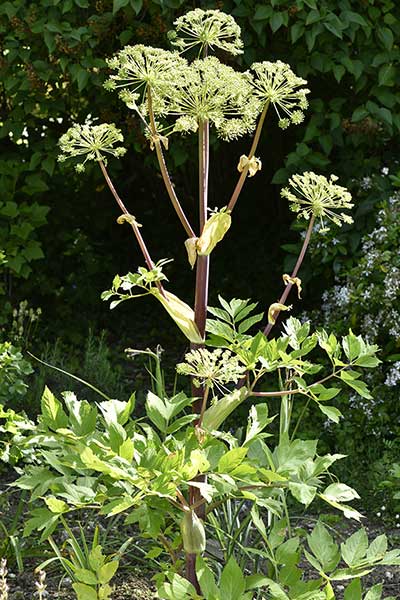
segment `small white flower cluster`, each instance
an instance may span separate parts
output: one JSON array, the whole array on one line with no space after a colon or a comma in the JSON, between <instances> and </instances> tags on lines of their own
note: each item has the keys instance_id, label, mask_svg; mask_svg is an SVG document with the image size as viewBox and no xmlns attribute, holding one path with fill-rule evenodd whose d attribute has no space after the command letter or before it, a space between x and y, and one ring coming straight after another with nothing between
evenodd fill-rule
<instances>
[{"instance_id":1,"label":"small white flower cluster","mask_svg":"<svg viewBox=\"0 0 400 600\"><path fill-rule=\"evenodd\" d=\"M385 385L392 387L396 386L400 384L400 361L396 361L392 366L388 372L385 381Z\"/></svg>"},{"instance_id":2,"label":"small white flower cluster","mask_svg":"<svg viewBox=\"0 0 400 600\"><path fill-rule=\"evenodd\" d=\"M124 140L121 131L112 124L91 125L85 124L83 125L75 124L60 138L59 143L61 150L58 160L62 162L70 158L77 157L85 157L84 161L77 164L75 168L80 173L85 170L85 163L89 160L107 162L107 155L111 155L118 158L124 155L127 151L123 146L115 146Z\"/></svg>"},{"instance_id":3,"label":"small white flower cluster","mask_svg":"<svg viewBox=\"0 0 400 600\"><path fill-rule=\"evenodd\" d=\"M392 301L396 299L400 293L400 269L395 266L390 268L384 279L384 294L386 298L390 301Z\"/></svg>"}]
</instances>

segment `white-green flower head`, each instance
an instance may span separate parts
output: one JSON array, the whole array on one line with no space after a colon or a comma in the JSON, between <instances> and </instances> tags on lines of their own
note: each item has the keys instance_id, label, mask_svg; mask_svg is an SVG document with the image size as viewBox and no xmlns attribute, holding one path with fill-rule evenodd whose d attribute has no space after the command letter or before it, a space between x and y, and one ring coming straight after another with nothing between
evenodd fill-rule
<instances>
[{"instance_id":1,"label":"white-green flower head","mask_svg":"<svg viewBox=\"0 0 400 600\"><path fill-rule=\"evenodd\" d=\"M178 374L194 377L194 383L196 386L205 385L209 387L216 385L224 385L231 382L236 383L244 376L246 368L239 363L239 359L228 350L217 349L212 351L202 348L197 350L193 350L185 355L185 362L178 364L176 368Z\"/></svg>"},{"instance_id":2,"label":"white-green flower head","mask_svg":"<svg viewBox=\"0 0 400 600\"><path fill-rule=\"evenodd\" d=\"M289 180L289 184L292 189L284 188L281 191L281 196L289 200L291 210L298 213L300 218L310 219L312 215L321 222L322 228L320 231L327 231L328 227L324 226L324 220L327 219L339 226L343 223L352 224L353 220L351 216L341 211L341 209L350 209L354 206L351 195L346 188L336 184L337 176L331 175L328 179L322 175L318 175L312 172L306 172L301 175L293 175Z\"/></svg>"},{"instance_id":3,"label":"white-green flower head","mask_svg":"<svg viewBox=\"0 0 400 600\"><path fill-rule=\"evenodd\" d=\"M118 158L122 156L126 153L126 148L116 145L123 141L123 136L120 130L116 128L114 124L88 125L74 124L66 133L62 135L59 141L59 145L61 149L61 153L57 159L63 163L66 159L76 157L84 157L83 161L78 163L75 168L79 172L83 172L85 168L85 163L90 160L107 162L107 155L111 155Z\"/></svg>"},{"instance_id":4,"label":"white-green flower head","mask_svg":"<svg viewBox=\"0 0 400 600\"><path fill-rule=\"evenodd\" d=\"M248 74L241 73L222 63L215 57L206 57L208 58L195 60L187 69L184 85L177 86L168 113L178 117L174 130L184 133L197 130L199 122L207 120L216 127L217 133L224 139L228 140L237 138L253 130L259 110L258 103L251 94L252 90L249 80Z\"/></svg>"},{"instance_id":5,"label":"white-green flower head","mask_svg":"<svg viewBox=\"0 0 400 600\"><path fill-rule=\"evenodd\" d=\"M120 51L112 58L107 61L108 66L117 73L111 75L104 85L105 89L112 90L124 88L120 95L123 101L131 108L135 108L145 100L146 92L149 88L157 98L154 104L154 113L162 113L164 109L163 99L168 98L174 93L174 89L184 75L184 71L187 67L187 61L175 51L170 51L143 45L127 46Z\"/></svg>"},{"instance_id":6,"label":"white-green flower head","mask_svg":"<svg viewBox=\"0 0 400 600\"><path fill-rule=\"evenodd\" d=\"M300 124L304 119L304 110L308 107L307 94L311 91L302 86L307 85L307 81L297 76L291 69L289 65L281 61L273 62L264 61L266 62L254 63L251 67L255 95L259 100L262 106L268 103L273 104L279 118L279 125L282 129L286 129L290 124Z\"/></svg>"},{"instance_id":7,"label":"white-green flower head","mask_svg":"<svg viewBox=\"0 0 400 600\"><path fill-rule=\"evenodd\" d=\"M241 29L231 16L218 10L204 10L197 8L176 19L174 23L175 30L168 33L171 43L182 51L198 46L202 49L205 47L212 49L219 48L234 55L243 54L243 43L241 39Z\"/></svg>"}]
</instances>

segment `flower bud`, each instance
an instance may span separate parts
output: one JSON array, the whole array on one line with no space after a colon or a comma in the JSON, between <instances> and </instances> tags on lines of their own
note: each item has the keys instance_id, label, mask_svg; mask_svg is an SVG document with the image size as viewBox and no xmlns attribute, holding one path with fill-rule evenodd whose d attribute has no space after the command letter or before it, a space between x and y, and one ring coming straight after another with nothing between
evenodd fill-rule
<instances>
[{"instance_id":1,"label":"flower bud","mask_svg":"<svg viewBox=\"0 0 400 600\"><path fill-rule=\"evenodd\" d=\"M236 389L231 393L218 400L214 403L205 411L203 419L203 427L211 431L217 430L225 420L247 397L248 391L244 386L239 389Z\"/></svg>"},{"instance_id":2,"label":"flower bud","mask_svg":"<svg viewBox=\"0 0 400 600\"><path fill-rule=\"evenodd\" d=\"M290 283L293 285L296 285L298 294L298 298L301 299L301 293L302 289L301 280L299 277L292 277L288 274L284 274L282 277L284 282L286 286Z\"/></svg>"},{"instance_id":3,"label":"flower bud","mask_svg":"<svg viewBox=\"0 0 400 600\"><path fill-rule=\"evenodd\" d=\"M243 172L244 168L248 168L248 176L251 177L255 175L257 171L261 170L262 166L262 163L260 159L253 156L250 160L246 155L241 155L237 168L239 172Z\"/></svg>"},{"instance_id":4,"label":"flower bud","mask_svg":"<svg viewBox=\"0 0 400 600\"><path fill-rule=\"evenodd\" d=\"M173 294L164 290L164 296L158 288L151 288L151 293L160 301L171 317L184 334L191 342L201 344L203 340L195 322L195 315L193 309Z\"/></svg>"},{"instance_id":5,"label":"flower bud","mask_svg":"<svg viewBox=\"0 0 400 600\"><path fill-rule=\"evenodd\" d=\"M194 510L187 510L184 514L181 524L181 532L183 544L183 547L186 553L191 554L199 554L204 552L206 544L206 538L204 526Z\"/></svg>"},{"instance_id":6,"label":"flower bud","mask_svg":"<svg viewBox=\"0 0 400 600\"><path fill-rule=\"evenodd\" d=\"M189 263L192 269L194 268L197 258L197 251L196 246L198 239L197 237L190 237L192 238L188 238L185 242L185 246L187 251Z\"/></svg>"},{"instance_id":7,"label":"flower bud","mask_svg":"<svg viewBox=\"0 0 400 600\"><path fill-rule=\"evenodd\" d=\"M231 225L231 216L224 208L221 211L213 214L206 222L201 235L196 244L197 252L200 255L209 255L217 244L217 243L221 241Z\"/></svg>"},{"instance_id":8,"label":"flower bud","mask_svg":"<svg viewBox=\"0 0 400 600\"><path fill-rule=\"evenodd\" d=\"M274 323L275 325L276 318L278 315L280 311L288 311L292 309L292 305L287 306L281 303L278 302L276 303L271 304L268 310L268 323L273 325Z\"/></svg>"}]
</instances>

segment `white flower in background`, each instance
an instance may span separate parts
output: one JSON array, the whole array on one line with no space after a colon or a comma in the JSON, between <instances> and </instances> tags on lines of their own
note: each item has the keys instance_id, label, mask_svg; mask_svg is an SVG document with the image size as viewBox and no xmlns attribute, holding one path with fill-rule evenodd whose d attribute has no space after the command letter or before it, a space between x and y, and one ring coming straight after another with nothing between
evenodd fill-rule
<instances>
[{"instance_id":1,"label":"white flower in background","mask_svg":"<svg viewBox=\"0 0 400 600\"><path fill-rule=\"evenodd\" d=\"M393 387L399 384L400 382L400 361L394 362L391 368L388 372L385 381L385 385L390 386L388 387Z\"/></svg>"},{"instance_id":2,"label":"white flower in background","mask_svg":"<svg viewBox=\"0 0 400 600\"><path fill-rule=\"evenodd\" d=\"M61 163L70 158L79 157L85 157L84 161L78 163L75 168L79 172L83 172L85 163L90 160L107 162L107 155L111 155L119 158L126 153L126 148L116 145L123 141L123 136L120 130L116 128L114 124L88 125L75 124L60 138L59 143L61 151L58 159Z\"/></svg>"}]
</instances>

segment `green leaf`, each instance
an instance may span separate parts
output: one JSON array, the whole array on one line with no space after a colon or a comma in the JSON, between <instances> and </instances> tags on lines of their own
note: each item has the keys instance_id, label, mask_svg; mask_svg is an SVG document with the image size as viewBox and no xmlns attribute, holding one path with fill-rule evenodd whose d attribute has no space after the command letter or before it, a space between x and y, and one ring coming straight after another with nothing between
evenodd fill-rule
<instances>
[{"instance_id":1,"label":"green leaf","mask_svg":"<svg viewBox=\"0 0 400 600\"><path fill-rule=\"evenodd\" d=\"M293 482L289 482L289 489L292 495L301 503L307 506L314 500L316 494L317 488L304 483Z\"/></svg>"},{"instance_id":2,"label":"green leaf","mask_svg":"<svg viewBox=\"0 0 400 600\"><path fill-rule=\"evenodd\" d=\"M69 511L69 507L67 503L52 496L45 498L45 502L48 507L52 513L61 514Z\"/></svg>"},{"instance_id":3,"label":"green leaf","mask_svg":"<svg viewBox=\"0 0 400 600\"><path fill-rule=\"evenodd\" d=\"M126 7L130 2L130 0L113 0L113 14L115 14L122 8Z\"/></svg>"},{"instance_id":4,"label":"green leaf","mask_svg":"<svg viewBox=\"0 0 400 600\"><path fill-rule=\"evenodd\" d=\"M352 488L342 483L335 483L330 485L325 489L324 494L325 497L331 500L339 502L348 502L354 499L359 499L360 497L356 491Z\"/></svg>"},{"instance_id":5,"label":"green leaf","mask_svg":"<svg viewBox=\"0 0 400 600\"><path fill-rule=\"evenodd\" d=\"M380 600L382 596L383 587L383 583L380 583L375 585L370 589L366 595L364 600Z\"/></svg>"},{"instance_id":6,"label":"green leaf","mask_svg":"<svg viewBox=\"0 0 400 600\"><path fill-rule=\"evenodd\" d=\"M207 565L201 555L198 555L196 562L196 572L197 576L202 592L205 597L209 597L218 596L219 592L217 585L216 585L214 576L211 570Z\"/></svg>"},{"instance_id":7,"label":"green leaf","mask_svg":"<svg viewBox=\"0 0 400 600\"><path fill-rule=\"evenodd\" d=\"M89 556L89 562L90 568L94 571L96 571L102 567L105 561L105 558L102 551L102 547L99 545L97 545L90 551Z\"/></svg>"},{"instance_id":8,"label":"green leaf","mask_svg":"<svg viewBox=\"0 0 400 600\"><path fill-rule=\"evenodd\" d=\"M98 600L98 596L96 590L82 583L73 583L72 586L77 595L77 600Z\"/></svg>"},{"instance_id":9,"label":"green leaf","mask_svg":"<svg viewBox=\"0 0 400 600\"><path fill-rule=\"evenodd\" d=\"M160 431L165 431L167 424L168 416L166 407L163 401L157 396L153 392L149 391L147 395L145 407L146 407L146 413L148 417L156 426Z\"/></svg>"},{"instance_id":10,"label":"green leaf","mask_svg":"<svg viewBox=\"0 0 400 600\"><path fill-rule=\"evenodd\" d=\"M333 67L333 71L335 78L339 84L346 71L343 65L335 64Z\"/></svg>"},{"instance_id":11,"label":"green leaf","mask_svg":"<svg viewBox=\"0 0 400 600\"><path fill-rule=\"evenodd\" d=\"M379 27L377 34L384 47L388 50L391 50L393 46L394 42L394 37L392 31L387 27L381 27L380 29Z\"/></svg>"},{"instance_id":12,"label":"green leaf","mask_svg":"<svg viewBox=\"0 0 400 600\"><path fill-rule=\"evenodd\" d=\"M74 570L74 574L77 580L82 583L86 584L90 586L93 585L97 585L98 581L98 580L95 574L91 571L87 569L83 568L78 568Z\"/></svg>"},{"instance_id":13,"label":"green leaf","mask_svg":"<svg viewBox=\"0 0 400 600\"><path fill-rule=\"evenodd\" d=\"M368 549L367 554L367 560L374 561L382 559L385 555L387 551L388 545L387 539L386 535L382 534L373 540Z\"/></svg>"},{"instance_id":14,"label":"green leaf","mask_svg":"<svg viewBox=\"0 0 400 600\"><path fill-rule=\"evenodd\" d=\"M341 371L340 378L349 386L356 390L359 395L367 399L373 399L365 383L354 378L354 373L349 371Z\"/></svg>"},{"instance_id":15,"label":"green leaf","mask_svg":"<svg viewBox=\"0 0 400 600\"><path fill-rule=\"evenodd\" d=\"M77 73L76 78L76 80L78 84L78 89L80 93L86 86L89 80L89 73L86 69L80 68Z\"/></svg>"},{"instance_id":16,"label":"green leaf","mask_svg":"<svg viewBox=\"0 0 400 600\"><path fill-rule=\"evenodd\" d=\"M288 565L297 564L299 556L298 550L299 546L299 537L294 537L289 539L279 546L276 550L275 558L278 563L282 565Z\"/></svg>"},{"instance_id":17,"label":"green leaf","mask_svg":"<svg viewBox=\"0 0 400 600\"><path fill-rule=\"evenodd\" d=\"M46 386L42 396L41 403L42 419L44 424L48 426L51 429L56 430L62 428L66 428L68 425L68 418L64 411L60 402L55 397L47 386Z\"/></svg>"},{"instance_id":18,"label":"green leaf","mask_svg":"<svg viewBox=\"0 0 400 600\"><path fill-rule=\"evenodd\" d=\"M239 448L234 448L225 453L219 460L218 465L218 473L229 473L237 468L243 461L248 451L248 448L241 447Z\"/></svg>"},{"instance_id":19,"label":"green leaf","mask_svg":"<svg viewBox=\"0 0 400 600\"><path fill-rule=\"evenodd\" d=\"M273 9L271 6L267 6L257 5L254 15L253 19L256 21L265 20L270 19L270 18L273 13Z\"/></svg>"},{"instance_id":20,"label":"green leaf","mask_svg":"<svg viewBox=\"0 0 400 600\"><path fill-rule=\"evenodd\" d=\"M189 581L178 574L174 573L170 578L170 583L165 583L161 585L158 589L158 593L161 598L168 600L189 600L196 597L196 592L194 587Z\"/></svg>"},{"instance_id":21,"label":"green leaf","mask_svg":"<svg viewBox=\"0 0 400 600\"><path fill-rule=\"evenodd\" d=\"M119 561L114 560L105 564L97 570L98 581L102 584L108 583L114 576L119 566Z\"/></svg>"},{"instance_id":22,"label":"green leaf","mask_svg":"<svg viewBox=\"0 0 400 600\"><path fill-rule=\"evenodd\" d=\"M243 446L247 445L252 440L260 433L261 433L266 426L273 421L275 417L269 418L268 415L268 404L257 404L259 405L254 405L250 408L245 441L243 442Z\"/></svg>"},{"instance_id":23,"label":"green leaf","mask_svg":"<svg viewBox=\"0 0 400 600\"><path fill-rule=\"evenodd\" d=\"M396 70L393 64L385 64L380 67L378 75L378 84L381 86L391 86L395 84L395 80Z\"/></svg>"},{"instance_id":24,"label":"green leaf","mask_svg":"<svg viewBox=\"0 0 400 600\"><path fill-rule=\"evenodd\" d=\"M338 424L339 420L339 419L343 417L343 415L340 410L335 407L331 406L323 405L325 404L318 403L318 406L321 412L326 415L329 419Z\"/></svg>"},{"instance_id":25,"label":"green leaf","mask_svg":"<svg viewBox=\"0 0 400 600\"><path fill-rule=\"evenodd\" d=\"M244 320L239 324L238 329L239 334L242 334L248 331L253 325L257 323L263 319L264 315L263 313L259 313L261 314L254 315Z\"/></svg>"},{"instance_id":26,"label":"green leaf","mask_svg":"<svg viewBox=\"0 0 400 600\"><path fill-rule=\"evenodd\" d=\"M290 32L291 36L291 40L293 44L297 41L303 36L305 29L304 24L301 22L297 22L291 27Z\"/></svg>"},{"instance_id":27,"label":"green leaf","mask_svg":"<svg viewBox=\"0 0 400 600\"><path fill-rule=\"evenodd\" d=\"M52 54L56 47L56 42L54 34L48 31L44 31L43 36L46 45L50 55L51 54Z\"/></svg>"},{"instance_id":28,"label":"green leaf","mask_svg":"<svg viewBox=\"0 0 400 600\"><path fill-rule=\"evenodd\" d=\"M324 571L327 572L334 570L337 566L340 560L340 554L338 545L334 541L332 537L322 523L318 522L309 536L307 536L307 541L311 550L320 563Z\"/></svg>"},{"instance_id":29,"label":"green leaf","mask_svg":"<svg viewBox=\"0 0 400 600\"><path fill-rule=\"evenodd\" d=\"M39 541L44 541L52 534L56 527L59 519L59 515L53 513L46 508L39 508L31 510L31 517L26 521L23 534L24 537L29 536L34 530L43 531Z\"/></svg>"},{"instance_id":30,"label":"green leaf","mask_svg":"<svg viewBox=\"0 0 400 600\"><path fill-rule=\"evenodd\" d=\"M367 552L368 544L368 538L366 533L364 529L361 529L356 532L345 542L341 544L341 551L342 557L346 564L350 567L357 567L362 561L365 557Z\"/></svg>"},{"instance_id":31,"label":"green leaf","mask_svg":"<svg viewBox=\"0 0 400 600\"><path fill-rule=\"evenodd\" d=\"M226 600L242 600L245 589L245 579L243 574L234 557L232 555L222 571L220 582L220 596Z\"/></svg>"},{"instance_id":32,"label":"green leaf","mask_svg":"<svg viewBox=\"0 0 400 600\"><path fill-rule=\"evenodd\" d=\"M347 587L344 593L344 600L362 600L362 595L361 580L358 578L352 581Z\"/></svg>"},{"instance_id":33,"label":"green leaf","mask_svg":"<svg viewBox=\"0 0 400 600\"><path fill-rule=\"evenodd\" d=\"M270 26L272 30L274 33L284 24L284 20L283 15L281 12L275 12L271 18L270 21Z\"/></svg>"},{"instance_id":34,"label":"green leaf","mask_svg":"<svg viewBox=\"0 0 400 600\"><path fill-rule=\"evenodd\" d=\"M130 4L135 12L137 16L141 10L143 6L143 0L130 0Z\"/></svg>"}]
</instances>

